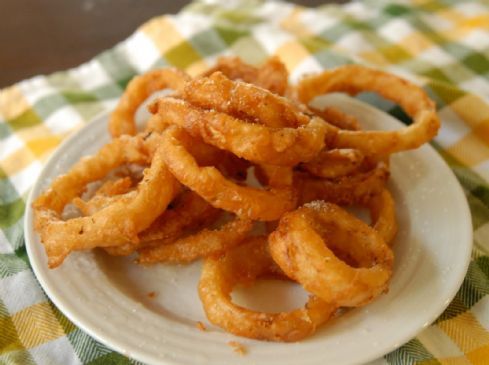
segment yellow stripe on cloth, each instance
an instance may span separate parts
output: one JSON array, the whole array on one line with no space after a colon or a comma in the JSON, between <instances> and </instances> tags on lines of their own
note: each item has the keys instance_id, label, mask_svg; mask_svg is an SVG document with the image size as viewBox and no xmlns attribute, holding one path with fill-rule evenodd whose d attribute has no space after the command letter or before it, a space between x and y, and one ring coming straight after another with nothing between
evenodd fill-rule
<instances>
[{"instance_id":1,"label":"yellow stripe on cloth","mask_svg":"<svg viewBox=\"0 0 489 365\"><path fill-rule=\"evenodd\" d=\"M27 147L31 150L38 159L42 159L46 154L56 148L62 141L62 137L54 135L52 136L47 136L39 138L35 138L31 140L26 143Z\"/></svg>"},{"instance_id":2,"label":"yellow stripe on cloth","mask_svg":"<svg viewBox=\"0 0 489 365\"><path fill-rule=\"evenodd\" d=\"M464 20L465 17L464 14L457 10L452 8L448 8L450 9L444 9L440 11L436 12L436 15L454 23L458 23L460 21Z\"/></svg>"},{"instance_id":3,"label":"yellow stripe on cloth","mask_svg":"<svg viewBox=\"0 0 489 365\"><path fill-rule=\"evenodd\" d=\"M470 352L466 355L469 360L470 360L472 364L489 364L489 345L487 345Z\"/></svg>"},{"instance_id":4,"label":"yellow stripe on cloth","mask_svg":"<svg viewBox=\"0 0 489 365\"><path fill-rule=\"evenodd\" d=\"M474 365L464 356L462 357L453 358L445 359L439 359L439 362L443 365Z\"/></svg>"},{"instance_id":5,"label":"yellow stripe on cloth","mask_svg":"<svg viewBox=\"0 0 489 365\"><path fill-rule=\"evenodd\" d=\"M437 324L457 345L462 351L466 354L483 346L489 345L489 334L480 324L470 311L467 311L455 317Z\"/></svg>"},{"instance_id":6,"label":"yellow stripe on cloth","mask_svg":"<svg viewBox=\"0 0 489 365\"><path fill-rule=\"evenodd\" d=\"M484 100L477 96L473 95L466 95L456 100L449 107L459 115L461 119L465 121L469 127L474 128L479 124L485 121L489 120L489 105L484 102Z\"/></svg>"},{"instance_id":7,"label":"yellow stripe on cloth","mask_svg":"<svg viewBox=\"0 0 489 365\"><path fill-rule=\"evenodd\" d=\"M485 141L472 131L456 143L448 148L447 147L447 152L461 162L466 165L471 167L481 163L489 159L489 141Z\"/></svg>"},{"instance_id":8,"label":"yellow stripe on cloth","mask_svg":"<svg viewBox=\"0 0 489 365\"><path fill-rule=\"evenodd\" d=\"M384 67L389 66L390 63L381 52L375 51L367 51L359 53L360 58L365 61L379 67Z\"/></svg>"},{"instance_id":9,"label":"yellow stripe on cloth","mask_svg":"<svg viewBox=\"0 0 489 365\"><path fill-rule=\"evenodd\" d=\"M430 40L423 35L415 32L409 35L402 39L399 45L406 50L411 54L415 56L421 53L434 45Z\"/></svg>"},{"instance_id":10,"label":"yellow stripe on cloth","mask_svg":"<svg viewBox=\"0 0 489 365\"><path fill-rule=\"evenodd\" d=\"M28 102L18 87L14 85L8 88L0 89L0 117L6 120L10 120L15 118L30 108L30 106Z\"/></svg>"},{"instance_id":11,"label":"yellow stripe on cloth","mask_svg":"<svg viewBox=\"0 0 489 365\"><path fill-rule=\"evenodd\" d=\"M63 336L66 335L54 314L48 302L43 302L29 307L16 313L12 317L12 321L16 327L19 338L23 345L28 349L48 342Z\"/></svg>"},{"instance_id":12,"label":"yellow stripe on cloth","mask_svg":"<svg viewBox=\"0 0 489 365\"><path fill-rule=\"evenodd\" d=\"M489 14L483 14L472 18L464 19L457 23L455 27L442 32L441 33L442 36L452 41L458 41L466 37L468 33L470 33L475 30L480 30L484 26L488 27L489 23Z\"/></svg>"},{"instance_id":13,"label":"yellow stripe on cloth","mask_svg":"<svg viewBox=\"0 0 489 365\"><path fill-rule=\"evenodd\" d=\"M483 140L488 144L489 144L489 119L487 119L479 124L474 128L473 133Z\"/></svg>"},{"instance_id":14,"label":"yellow stripe on cloth","mask_svg":"<svg viewBox=\"0 0 489 365\"><path fill-rule=\"evenodd\" d=\"M286 17L280 22L280 26L285 30L291 32L297 38L313 36L314 34L301 20L301 16L305 8L295 7L290 14Z\"/></svg>"},{"instance_id":15,"label":"yellow stripe on cloth","mask_svg":"<svg viewBox=\"0 0 489 365\"><path fill-rule=\"evenodd\" d=\"M24 143L34 155L37 159L43 159L46 154L50 152L59 145L66 136L67 132L59 135L55 134L44 124L39 124L28 128L22 129L16 132L16 136L23 140Z\"/></svg>"},{"instance_id":16,"label":"yellow stripe on cloth","mask_svg":"<svg viewBox=\"0 0 489 365\"><path fill-rule=\"evenodd\" d=\"M275 53L284 63L288 71L291 72L302 62L310 55L307 49L300 43L295 41L290 41L292 42L287 42L278 48Z\"/></svg>"},{"instance_id":17,"label":"yellow stripe on cloth","mask_svg":"<svg viewBox=\"0 0 489 365\"><path fill-rule=\"evenodd\" d=\"M2 160L0 162L0 167L8 176L12 176L23 170L23 169L27 167L36 159L35 156L31 150L25 146L15 151Z\"/></svg>"},{"instance_id":18,"label":"yellow stripe on cloth","mask_svg":"<svg viewBox=\"0 0 489 365\"><path fill-rule=\"evenodd\" d=\"M440 365L438 364L447 365L474 365L464 356L459 356L461 357L442 358L444 359L439 358L420 361L416 362L416 365Z\"/></svg>"},{"instance_id":19,"label":"yellow stripe on cloth","mask_svg":"<svg viewBox=\"0 0 489 365\"><path fill-rule=\"evenodd\" d=\"M143 32L153 41L155 46L160 50L161 54L163 54L170 49L186 41L175 27L170 21L167 16L161 16L148 21L139 29Z\"/></svg>"},{"instance_id":20,"label":"yellow stripe on cloth","mask_svg":"<svg viewBox=\"0 0 489 365\"><path fill-rule=\"evenodd\" d=\"M459 23L460 27L465 28L469 28L471 31L475 28L484 28L484 26L487 30L489 27L489 13L483 13L485 14L480 14L476 16L465 19Z\"/></svg>"},{"instance_id":21,"label":"yellow stripe on cloth","mask_svg":"<svg viewBox=\"0 0 489 365\"><path fill-rule=\"evenodd\" d=\"M442 364L443 365L474 365L464 356L458 356L460 357L441 358L437 358L437 362Z\"/></svg>"}]
</instances>

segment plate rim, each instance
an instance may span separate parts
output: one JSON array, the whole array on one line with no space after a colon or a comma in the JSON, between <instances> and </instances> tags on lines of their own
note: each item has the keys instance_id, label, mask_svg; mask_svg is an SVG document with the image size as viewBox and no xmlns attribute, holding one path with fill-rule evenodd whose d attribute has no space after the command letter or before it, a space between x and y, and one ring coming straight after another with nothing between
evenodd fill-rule
<instances>
[{"instance_id":1,"label":"plate rim","mask_svg":"<svg viewBox=\"0 0 489 365\"><path fill-rule=\"evenodd\" d=\"M109 348L139 361L172 365L178 365L177 360L168 359L162 360L147 355L135 347L129 351L123 348L117 343L99 333L85 324L83 320L71 311L69 304L56 294L56 290L49 282L48 277L44 275L35 258L33 250L33 243L29 233L32 226L32 203L34 199L34 194L38 189L45 171L59 158L61 151L81 134L95 125L108 118L111 112L102 112L92 118L92 120L72 132L70 136L61 143L47 160L31 188L26 201L26 207L23 220L23 226L26 250L33 273L48 297L65 316L84 332ZM456 194L462 197L463 207L457 207L464 210L466 214L462 214L466 220L464 226L467 245L464 260L464 265L460 268L464 274L459 276L456 283L452 283L451 290L443 306L438 306L437 311L433 309L431 314L423 326L405 333L397 343L387 349L365 358L364 362L369 362L397 349L413 338L432 323L438 316L444 312L459 290L466 276L471 260L471 255L473 244L473 229L470 208L463 189L453 171L437 151L428 142L427 146L434 159L445 168L452 178L457 190ZM386 112L360 100L350 98L352 102L385 114L401 126L406 126L394 117Z\"/></svg>"}]
</instances>

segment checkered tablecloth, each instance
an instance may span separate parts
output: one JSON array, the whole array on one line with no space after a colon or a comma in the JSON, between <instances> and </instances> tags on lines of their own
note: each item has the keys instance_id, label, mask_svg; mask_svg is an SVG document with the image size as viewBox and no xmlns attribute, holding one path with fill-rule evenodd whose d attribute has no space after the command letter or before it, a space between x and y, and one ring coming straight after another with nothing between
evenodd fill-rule
<instances>
[{"instance_id":1,"label":"checkered tablecloth","mask_svg":"<svg viewBox=\"0 0 489 365\"><path fill-rule=\"evenodd\" d=\"M436 103L444 125L433 144L452 168L463 187L472 211L474 232L474 247L470 266L462 287L449 307L434 323L409 342L380 360L378 364L489 364L489 167L489 5L487 1L424 0L402 1L369 0L341 5L328 5L315 9L298 7L288 3L226 0L194 2L177 16L159 16L142 25L131 37L87 63L70 70L26 80L0 91L0 364L122 364L135 362L98 343L70 322L47 298L31 271L24 244L22 221L28 192L48 157L65 137L100 113L112 109L127 83L133 76L152 68L170 65L179 67L194 75L211 65L216 57L225 54L235 54L252 63L258 63L273 54L281 57L295 80L304 72L312 72L350 62L362 63L402 75L422 85ZM406 122L405 115L397 108L378 99L369 100ZM2 52L9 52L5 45Z\"/></svg>"}]
</instances>

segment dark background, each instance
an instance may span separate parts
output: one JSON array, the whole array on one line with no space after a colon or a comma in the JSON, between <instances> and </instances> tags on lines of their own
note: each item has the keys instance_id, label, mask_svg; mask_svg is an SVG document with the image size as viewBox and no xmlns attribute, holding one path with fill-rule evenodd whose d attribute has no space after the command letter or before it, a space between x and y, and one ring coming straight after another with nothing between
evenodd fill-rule
<instances>
[{"instance_id":1,"label":"dark background","mask_svg":"<svg viewBox=\"0 0 489 365\"><path fill-rule=\"evenodd\" d=\"M0 88L4 87L26 78L39 74L44 74L76 66L90 59L97 54L129 36L141 24L152 17L167 13L176 13L190 1L147 0L0 0ZM294 2L308 6L316 6L326 3L343 3L347 0L326 1L322 0L295 0Z\"/></svg>"}]
</instances>

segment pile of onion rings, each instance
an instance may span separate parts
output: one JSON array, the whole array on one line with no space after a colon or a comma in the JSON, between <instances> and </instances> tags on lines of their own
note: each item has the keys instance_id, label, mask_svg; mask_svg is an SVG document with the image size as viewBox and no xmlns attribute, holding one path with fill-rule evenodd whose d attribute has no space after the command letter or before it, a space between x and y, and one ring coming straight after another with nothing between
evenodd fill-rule
<instances>
[{"instance_id":1,"label":"pile of onion rings","mask_svg":"<svg viewBox=\"0 0 489 365\"><path fill-rule=\"evenodd\" d=\"M389 176L389 157L393 153L419 147L434 137L440 125L434 104L421 88L394 75L357 65L348 65L306 77L296 85L289 84L287 70L277 57L271 57L260 67L249 65L235 57L219 58L215 66L193 79L181 70L169 68L152 71L132 79L109 121L109 130L113 139L95 155L81 160L64 175L58 177L33 203L35 227L45 248L50 269L59 266L72 251L101 248L109 255L134 255L138 264L185 264L198 259L205 259L198 290L205 312L210 322L236 335L271 341L297 341L314 333L316 329L348 308L364 306L388 290L395 257L391 249L397 230L395 202L386 186ZM315 109L308 104L317 96L333 92L345 92L353 96L364 91L375 92L399 105L414 120L411 125L396 131L370 131L361 129L361 121L337 108ZM231 300L232 287L270 274L299 283L311 294L304 307L289 312L267 313L244 308ZM172 92L153 100L148 107L151 115L142 130L136 130L135 113L152 93L169 88ZM348 206L364 207L370 214L370 225L346 210ZM78 213L69 217L67 211L71 209Z\"/></svg>"}]
</instances>

